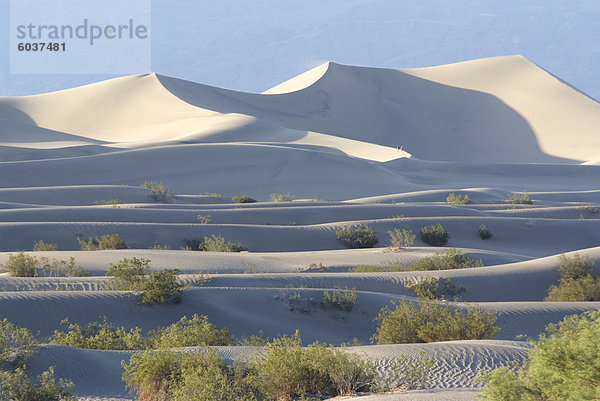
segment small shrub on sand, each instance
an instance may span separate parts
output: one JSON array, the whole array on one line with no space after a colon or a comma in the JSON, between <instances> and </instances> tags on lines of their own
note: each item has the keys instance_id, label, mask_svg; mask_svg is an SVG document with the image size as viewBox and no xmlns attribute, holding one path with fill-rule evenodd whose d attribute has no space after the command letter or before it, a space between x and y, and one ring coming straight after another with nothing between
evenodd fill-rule
<instances>
[{"instance_id":1,"label":"small shrub on sand","mask_svg":"<svg viewBox=\"0 0 600 401\"><path fill-rule=\"evenodd\" d=\"M255 203L256 201L256 200L248 196L243 195L241 196L236 196L231 199L238 203Z\"/></svg>"},{"instance_id":2,"label":"small shrub on sand","mask_svg":"<svg viewBox=\"0 0 600 401\"><path fill-rule=\"evenodd\" d=\"M107 275L112 277L109 284L113 290L132 291L139 292L141 297L141 304L151 304L171 302L177 303L181 302L181 298L184 286L178 279L179 270L175 269L166 269L156 272L151 272L150 267L150 260L135 258L129 259L125 258L116 264L110 264Z\"/></svg>"},{"instance_id":3,"label":"small shrub on sand","mask_svg":"<svg viewBox=\"0 0 600 401\"><path fill-rule=\"evenodd\" d=\"M27 255L23 252L19 252L17 255L9 254L9 258L7 262L2 266L2 270L10 273L14 277L38 277L38 270L41 266L39 260L32 256Z\"/></svg>"},{"instance_id":4,"label":"small shrub on sand","mask_svg":"<svg viewBox=\"0 0 600 401\"><path fill-rule=\"evenodd\" d=\"M270 198L272 202L291 202L294 198L293 196L288 193L289 194L284 194L275 193L271 194Z\"/></svg>"},{"instance_id":5,"label":"small shrub on sand","mask_svg":"<svg viewBox=\"0 0 600 401\"><path fill-rule=\"evenodd\" d=\"M600 310L579 315L568 316L557 325L546 326L547 334L541 335L537 341L531 341L532 347L528 358L520 369L512 371L505 367L497 369L489 375L485 375L480 378L485 384L482 394L483 399L489 401L578 400L600 400L600 345L598 341L600 337Z\"/></svg>"},{"instance_id":6,"label":"small shrub on sand","mask_svg":"<svg viewBox=\"0 0 600 401\"><path fill-rule=\"evenodd\" d=\"M220 252L240 252L249 250L246 247L239 243L234 243L227 241L220 235L213 235L210 237L202 237L204 238L197 237L183 241L187 249L197 251Z\"/></svg>"},{"instance_id":7,"label":"small shrub on sand","mask_svg":"<svg viewBox=\"0 0 600 401\"><path fill-rule=\"evenodd\" d=\"M445 227L438 223L438 224L426 226L422 228L420 233L420 237L423 242L432 246L442 246L446 245L450 236L448 232Z\"/></svg>"},{"instance_id":8,"label":"small shrub on sand","mask_svg":"<svg viewBox=\"0 0 600 401\"><path fill-rule=\"evenodd\" d=\"M109 200L100 200L95 202L96 205L110 206L117 207L118 205L125 204L125 202L117 199L113 199Z\"/></svg>"},{"instance_id":9,"label":"small shrub on sand","mask_svg":"<svg viewBox=\"0 0 600 401\"><path fill-rule=\"evenodd\" d=\"M352 311L357 300L356 288L351 289L347 288L344 290L336 290L331 292L327 291L324 291L322 300L320 305L326 308L332 308L337 309L348 312Z\"/></svg>"},{"instance_id":10,"label":"small shrub on sand","mask_svg":"<svg viewBox=\"0 0 600 401\"><path fill-rule=\"evenodd\" d=\"M106 234L108 235L96 236L94 240L90 237L87 241L83 241L80 237L76 237L81 247L81 250L88 251L102 250L119 249L126 249L127 247L125 242L123 238L118 234Z\"/></svg>"},{"instance_id":11,"label":"small shrub on sand","mask_svg":"<svg viewBox=\"0 0 600 401\"><path fill-rule=\"evenodd\" d=\"M337 240L343 243L347 248L373 248L378 242L376 234L372 228L367 225L355 227L347 226L336 231L336 236Z\"/></svg>"},{"instance_id":12,"label":"small shrub on sand","mask_svg":"<svg viewBox=\"0 0 600 401\"><path fill-rule=\"evenodd\" d=\"M493 235L492 234L483 223L479 228L478 231L479 235L482 240L486 240L491 239Z\"/></svg>"},{"instance_id":13,"label":"small shrub on sand","mask_svg":"<svg viewBox=\"0 0 600 401\"><path fill-rule=\"evenodd\" d=\"M406 270L424 271L433 270L443 270L460 269L474 267L480 267L484 265L481 260L474 259L470 258L455 248L451 248L443 251L437 251L431 256L422 258L408 267Z\"/></svg>"},{"instance_id":14,"label":"small shrub on sand","mask_svg":"<svg viewBox=\"0 0 600 401\"><path fill-rule=\"evenodd\" d=\"M209 224L211 221L211 216L209 215L199 215L198 214L197 219L200 224Z\"/></svg>"},{"instance_id":15,"label":"small shrub on sand","mask_svg":"<svg viewBox=\"0 0 600 401\"><path fill-rule=\"evenodd\" d=\"M468 195L457 195L453 193L450 193L446 199L446 202L451 205L463 205L470 204L471 200Z\"/></svg>"},{"instance_id":16,"label":"small shrub on sand","mask_svg":"<svg viewBox=\"0 0 600 401\"><path fill-rule=\"evenodd\" d=\"M522 204L527 205L531 205L534 203L533 202L529 195L527 191L523 191L522 193L514 193L510 195L508 199L508 203L515 205Z\"/></svg>"},{"instance_id":17,"label":"small shrub on sand","mask_svg":"<svg viewBox=\"0 0 600 401\"><path fill-rule=\"evenodd\" d=\"M21 365L28 357L32 355L37 344L30 330L29 329L20 327L10 322L5 318L0 321L0 365L10 364L11 365Z\"/></svg>"},{"instance_id":18,"label":"small shrub on sand","mask_svg":"<svg viewBox=\"0 0 600 401\"><path fill-rule=\"evenodd\" d=\"M416 236L411 230L401 229L396 228L393 230L388 232L390 236L390 244L389 248L392 250L402 250L411 247L414 243Z\"/></svg>"},{"instance_id":19,"label":"small shrub on sand","mask_svg":"<svg viewBox=\"0 0 600 401\"><path fill-rule=\"evenodd\" d=\"M559 285L550 287L545 301L560 302L575 302L600 301L600 279L594 261L589 258L575 254L572 258L561 254L559 268L560 276Z\"/></svg>"},{"instance_id":20,"label":"small shrub on sand","mask_svg":"<svg viewBox=\"0 0 600 401\"><path fill-rule=\"evenodd\" d=\"M395 308L391 309L387 306L383 307L376 319L379 323L377 330L372 339L379 344L412 343L480 339L492 339L500 329L494 325L497 319L496 312L484 312L471 307L465 309L453 306L446 301L441 302L420 298L416 304L405 300L399 303L392 302Z\"/></svg>"},{"instance_id":21,"label":"small shrub on sand","mask_svg":"<svg viewBox=\"0 0 600 401\"><path fill-rule=\"evenodd\" d=\"M50 243L46 243L42 240L39 240L34 244L33 251L55 251L59 250L57 244Z\"/></svg>"},{"instance_id":22,"label":"small shrub on sand","mask_svg":"<svg viewBox=\"0 0 600 401\"><path fill-rule=\"evenodd\" d=\"M172 196L166 188L162 184L151 181L146 181L140 186L150 190L148 197L152 200L156 202L164 203L168 203L172 200Z\"/></svg>"},{"instance_id":23,"label":"small shrub on sand","mask_svg":"<svg viewBox=\"0 0 600 401\"><path fill-rule=\"evenodd\" d=\"M409 290L415 293L416 297L434 300L441 300L448 299L456 301L465 290L462 285L456 286L452 284L450 279L445 279L443 287L440 289L440 279L436 277L422 277L405 283L405 287Z\"/></svg>"}]
</instances>

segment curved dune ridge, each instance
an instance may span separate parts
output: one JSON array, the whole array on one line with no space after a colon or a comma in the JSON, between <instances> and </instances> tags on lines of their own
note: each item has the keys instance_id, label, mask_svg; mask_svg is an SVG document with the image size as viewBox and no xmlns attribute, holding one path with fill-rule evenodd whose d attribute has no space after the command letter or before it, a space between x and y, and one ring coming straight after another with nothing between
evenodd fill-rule
<instances>
[{"instance_id":1,"label":"curved dune ridge","mask_svg":"<svg viewBox=\"0 0 600 401\"><path fill-rule=\"evenodd\" d=\"M556 323L568 315L600 308L600 302L544 302L550 287L558 283L560 255L588 257L600 266L600 105L521 56L507 56L427 68L398 70L348 66L328 62L260 94L236 92L155 74L129 76L69 90L19 98L0 98L0 265L21 250L31 257L74 261L91 274L85 277L13 277L7 272L0 273L0 316L49 337L65 317L81 325L106 318L114 325L150 330L199 313L239 338L263 332L269 337L300 331L305 344L317 341L339 345L359 340L364 346L344 348L372 360L384 376L403 354L415 359L423 351L434 360L429 389L359 397L369 401L404 400L476 400L480 386L473 380L478 374L525 360L530 345L519 336L537 337L549 323ZM372 345L378 312L392 301L416 301L407 284L429 276L466 289L453 305L497 312L500 331L493 339L422 344ZM86 400L132 400L121 378L121 362L133 354L127 351L102 351L43 345L28 364L33 374L53 365L57 375L75 381L74 394ZM151 259L152 269L177 268L188 287L180 304L141 306L135 293L107 291L109 265L131 257ZM484 266L456 270L410 271L411 263L455 247ZM351 313L322 308L317 302L305 312L290 306L288 296L320 300L326 290L356 289L357 301ZM348 249L335 237L338 229L361 225L372 227L379 241L373 249ZM235 253L185 251L186 240L214 235L248 247L248 251ZM119 233L129 249L83 251L78 240ZM445 247L431 247L418 236L422 227L440 223L451 233ZM390 230L409 229L418 235L411 249L390 250ZM257 349L233 346L216 348L228 362ZM168 193L163 203L140 185L148 180L164 184ZM509 197L527 190L532 204L510 204ZM58 251L32 251L35 241L57 244ZM445 200L452 193L470 198L470 204L450 204ZM256 203L236 203L236 195L255 197ZM483 241L478 232L484 224L493 236ZM271 194L287 195L287 202L271 201ZM203 286L196 286L199 272L208 280ZM357 265L368 272L353 272Z\"/></svg>"}]
</instances>

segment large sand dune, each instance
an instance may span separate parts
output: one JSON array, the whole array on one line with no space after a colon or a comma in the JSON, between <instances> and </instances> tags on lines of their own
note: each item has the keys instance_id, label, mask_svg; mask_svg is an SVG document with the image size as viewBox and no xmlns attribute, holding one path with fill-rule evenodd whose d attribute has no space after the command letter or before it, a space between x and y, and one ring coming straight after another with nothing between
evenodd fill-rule
<instances>
[{"instance_id":1,"label":"large sand dune","mask_svg":"<svg viewBox=\"0 0 600 401\"><path fill-rule=\"evenodd\" d=\"M385 374L400 354L416 355L422 350L435 359L430 390L367 397L363 400L475 400L478 386L471 380L479 373L525 359L528 347L517 335L538 336L546 325L572 314L600 308L595 302L553 303L543 301L550 286L558 283L559 254L579 254L600 262L600 130L600 104L518 55L420 69L388 70L327 63L260 94L236 92L155 74L130 76L64 91L17 98L0 98L0 265L21 249L33 256L75 260L92 276L18 278L0 274L0 316L48 337L64 318L83 324L107 317L113 324L150 329L199 313L238 336L290 334L300 328L305 344L317 340L338 345L358 339L366 345L348 349L366 354ZM380 307L405 298L415 300L405 284L421 277L447 278L466 289L457 305L497 311L500 331L494 340L382 346L369 343ZM129 359L130 352L84 350L45 345L29 364L34 372L56 364L56 373L77 383L73 393L87 399L132 399L121 380L120 361ZM133 293L105 291L107 266L126 257L148 258L155 269L179 268L188 284L203 271L208 283L186 290L182 305L139 306ZM406 265L449 247L459 248L468 256L482 260L484 266L459 270L350 273L359 264L380 267ZM307 313L291 308L285 297L294 292L307 299L338 288L356 288L358 300L353 312L336 312L315 306ZM442 223L452 235L446 248L430 247L418 238L410 250L390 252L388 231L398 227L418 232L425 225ZM380 240L374 249L347 250L336 238L335 231L346 225L371 225ZM217 253L180 250L187 239L215 234L249 247L249 253ZM80 251L77 239L120 233L130 250ZM155 203L139 185L148 180L161 182L172 192L169 203ZM510 205L509 195L529 190L533 205ZM228 360L254 350L242 347L223 347L218 350ZM30 252L38 239L59 245L58 252ZM445 201L450 192L470 196L469 205L449 205ZM296 196L291 202L269 202L272 192ZM231 197L248 194L260 202L238 205ZM494 234L491 240L481 240L477 231L482 223ZM154 245L168 246L168 250L147 249Z\"/></svg>"}]
</instances>

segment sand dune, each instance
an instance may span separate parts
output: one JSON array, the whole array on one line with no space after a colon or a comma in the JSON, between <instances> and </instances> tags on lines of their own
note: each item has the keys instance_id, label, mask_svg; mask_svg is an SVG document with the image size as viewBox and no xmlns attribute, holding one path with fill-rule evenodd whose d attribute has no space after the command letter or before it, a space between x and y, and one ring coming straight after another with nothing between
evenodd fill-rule
<instances>
[{"instance_id":1,"label":"sand dune","mask_svg":"<svg viewBox=\"0 0 600 401\"><path fill-rule=\"evenodd\" d=\"M494 340L352 347L347 351L362 352L386 375L400 354L417 355L421 350L435 359L429 390L357 398L364 400L475 400L477 393L476 374L525 359L528 347L517 335L538 336L546 327L567 315L600 308L600 302L543 303L549 287L558 281L559 255L576 253L600 262L600 165L600 105L521 56L507 56L421 69L390 70L327 63L260 94L241 93L156 74L130 76L63 91L18 98L0 97L0 265L20 249L35 257L73 258L93 276L20 278L0 273L0 315L45 337L60 327L62 318L83 324L107 317L112 324L153 329L198 312L239 337L263 332L270 336L301 330L304 342L320 341L340 345L356 338L368 345L381 307L413 295L404 285L420 277L447 278L466 289L457 305L497 311L500 331ZM85 350L44 345L30 363L34 373L55 364L57 374L75 381L75 394L88 400L131 399L122 382L120 364L131 352ZM208 273L206 286L187 289L181 305L140 306L132 293L105 291L107 266L126 257L150 258L154 269L179 268L189 284L199 272ZM451 246L483 261L484 267L444 271L348 273L356 265L386 266L410 263ZM424 225L442 223L451 234L446 248L429 247L419 237L410 251L389 251L389 231L399 227L418 233ZM323 309L317 301L309 307L289 305L289 294L320 300L324 291L356 287L358 301L352 313ZM373 228L380 242L374 249L346 249L335 237L339 227L366 224ZM180 250L186 239L214 235L248 246L249 253L196 252ZM119 233L130 249L81 252L77 239ZM154 202L140 185L147 180L163 183L171 193L168 204ZM256 350L245 347L221 347L217 349L227 361ZM511 205L506 201L513 192L529 191L532 205ZM58 252L30 252L37 240L58 244ZM470 196L470 205L451 205L445 202L450 193ZM291 194L294 202L269 202L272 193ZM260 201L239 205L231 197L245 194ZM484 242L477 232L484 223L494 236ZM148 250L154 244L168 246L171 250Z\"/></svg>"}]
</instances>

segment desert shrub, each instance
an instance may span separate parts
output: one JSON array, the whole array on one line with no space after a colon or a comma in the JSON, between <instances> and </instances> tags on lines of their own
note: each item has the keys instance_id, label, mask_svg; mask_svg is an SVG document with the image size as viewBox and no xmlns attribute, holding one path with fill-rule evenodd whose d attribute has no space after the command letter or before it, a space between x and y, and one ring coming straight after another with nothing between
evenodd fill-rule
<instances>
[{"instance_id":1,"label":"desert shrub","mask_svg":"<svg viewBox=\"0 0 600 401\"><path fill-rule=\"evenodd\" d=\"M83 327L78 324L69 322L66 318L60 323L68 326L67 331L63 331L55 330L50 343L80 348L102 350L138 350L147 349L149 342L143 336L140 328L130 329L128 330L123 327L115 327L108 323L105 316L103 323L90 323Z\"/></svg>"},{"instance_id":2,"label":"desert shrub","mask_svg":"<svg viewBox=\"0 0 600 401\"><path fill-rule=\"evenodd\" d=\"M597 272L595 263L589 257L582 257L578 254L574 254L572 258L561 254L559 268L560 278L558 286L551 286L544 301L561 302L575 302L600 301L600 278Z\"/></svg>"},{"instance_id":3,"label":"desert shrub","mask_svg":"<svg viewBox=\"0 0 600 401\"><path fill-rule=\"evenodd\" d=\"M529 195L527 191L523 191L522 193L513 193L509 196L508 201L508 203L516 205L519 204L533 205L533 202Z\"/></svg>"},{"instance_id":4,"label":"desert shrub","mask_svg":"<svg viewBox=\"0 0 600 401\"><path fill-rule=\"evenodd\" d=\"M435 277L423 277L418 279L405 283L405 287L409 290L415 293L416 297L434 300L440 300L449 299L458 300L459 296L465 291L464 287L460 285L458 287L451 283L451 279L444 279L444 286L440 288L439 278Z\"/></svg>"},{"instance_id":5,"label":"desert shrub","mask_svg":"<svg viewBox=\"0 0 600 401\"><path fill-rule=\"evenodd\" d=\"M450 236L448 232L445 227L438 223L438 224L426 226L421 229L420 233L420 237L423 242L428 244L432 246L442 246L446 245Z\"/></svg>"},{"instance_id":6,"label":"desert shrub","mask_svg":"<svg viewBox=\"0 0 600 401\"><path fill-rule=\"evenodd\" d=\"M367 225L355 227L347 226L336 231L336 236L337 240L343 243L347 248L373 248L378 242L376 234L372 228Z\"/></svg>"},{"instance_id":7,"label":"desert shrub","mask_svg":"<svg viewBox=\"0 0 600 401\"><path fill-rule=\"evenodd\" d=\"M32 354L37 343L29 329L20 327L10 322L5 318L0 321L0 365L9 364L14 364L19 365Z\"/></svg>"},{"instance_id":8,"label":"desert shrub","mask_svg":"<svg viewBox=\"0 0 600 401\"><path fill-rule=\"evenodd\" d=\"M14 277L38 277L38 270L41 266L39 260L33 256L27 255L23 252L19 252L17 255L10 254L7 262L2 265L2 270L10 273Z\"/></svg>"},{"instance_id":9,"label":"desert shrub","mask_svg":"<svg viewBox=\"0 0 600 401\"><path fill-rule=\"evenodd\" d=\"M123 361L122 365L124 369L123 378L130 390L135 393L140 401L159 401L163 400L176 401L201 400L242 401L258 401L264 399L258 390L237 365L227 366L214 350L206 348L200 352L183 354L170 351L158 351L134 354L128 363Z\"/></svg>"},{"instance_id":10,"label":"desert shrub","mask_svg":"<svg viewBox=\"0 0 600 401\"><path fill-rule=\"evenodd\" d=\"M272 202L290 202L295 198L290 194L284 194L274 193L270 195L270 198Z\"/></svg>"},{"instance_id":11,"label":"desert shrub","mask_svg":"<svg viewBox=\"0 0 600 401\"><path fill-rule=\"evenodd\" d=\"M240 252L249 250L246 247L239 243L235 243L225 240L221 235L213 235L210 237L206 237L201 238L197 237L190 239L184 241L186 248L190 250L198 251L221 252Z\"/></svg>"},{"instance_id":12,"label":"desert shrub","mask_svg":"<svg viewBox=\"0 0 600 401\"><path fill-rule=\"evenodd\" d=\"M34 244L33 251L55 251L59 250L57 244L50 243L46 243L42 240L39 240Z\"/></svg>"},{"instance_id":13,"label":"desert shrub","mask_svg":"<svg viewBox=\"0 0 600 401\"><path fill-rule=\"evenodd\" d=\"M179 281L177 277L179 273L179 269L164 269L161 271L151 273L147 279L143 282L142 286L141 303L148 305L159 303L164 303L168 302L181 303L184 284Z\"/></svg>"},{"instance_id":14,"label":"desert shrub","mask_svg":"<svg viewBox=\"0 0 600 401\"><path fill-rule=\"evenodd\" d=\"M482 240L486 240L492 238L493 235L492 234L487 227L483 224L479 227L478 231L479 235Z\"/></svg>"},{"instance_id":15,"label":"desert shrub","mask_svg":"<svg viewBox=\"0 0 600 401\"><path fill-rule=\"evenodd\" d=\"M172 196L166 188L162 184L150 181L146 181L140 186L150 190L148 197L152 200L156 202L166 203L171 202Z\"/></svg>"},{"instance_id":16,"label":"desert shrub","mask_svg":"<svg viewBox=\"0 0 600 401\"><path fill-rule=\"evenodd\" d=\"M381 266L365 265L363 264L349 269L349 272L357 273L376 272L384 272L391 271L386 269L386 267Z\"/></svg>"},{"instance_id":17,"label":"desert shrub","mask_svg":"<svg viewBox=\"0 0 600 401\"><path fill-rule=\"evenodd\" d=\"M393 250L400 250L405 249L411 247L414 243L416 236L412 231L413 230L399 229L397 228L388 232L390 236L390 248Z\"/></svg>"},{"instance_id":18,"label":"desert shrub","mask_svg":"<svg viewBox=\"0 0 600 401\"><path fill-rule=\"evenodd\" d=\"M414 343L476 339L492 339L500 329L494 325L497 319L496 313L481 311L472 307L462 308L452 306L447 301L441 302L420 298L416 304L405 300L399 303L392 302L396 309L392 309L385 305L375 319L379 322L376 332L371 339L379 344Z\"/></svg>"},{"instance_id":19,"label":"desert shrub","mask_svg":"<svg viewBox=\"0 0 600 401\"><path fill-rule=\"evenodd\" d=\"M209 322L207 316L198 316L196 313L190 320L185 315L177 322L169 326L159 328L150 332L149 336L152 348L157 349L163 349L179 347L198 346L209 346L228 345L232 343L233 339L226 328L221 329L217 326Z\"/></svg>"},{"instance_id":20,"label":"desert shrub","mask_svg":"<svg viewBox=\"0 0 600 401\"><path fill-rule=\"evenodd\" d=\"M114 207L121 204L125 204L125 202L117 199L112 199L110 200L100 200L95 202L96 205L102 205L106 206L107 205L111 205Z\"/></svg>"},{"instance_id":21,"label":"desert shrub","mask_svg":"<svg viewBox=\"0 0 600 401\"><path fill-rule=\"evenodd\" d=\"M170 249L169 246L165 245L161 245L157 243L154 244L147 249L156 250L168 250Z\"/></svg>"},{"instance_id":22,"label":"desert shrub","mask_svg":"<svg viewBox=\"0 0 600 401\"><path fill-rule=\"evenodd\" d=\"M330 308L337 309L349 312L351 311L356 303L357 299L356 288L351 289L347 288L344 290L336 290L331 292L327 291L323 291L323 296L321 301L321 305L325 308Z\"/></svg>"},{"instance_id":23,"label":"desert shrub","mask_svg":"<svg viewBox=\"0 0 600 401\"><path fill-rule=\"evenodd\" d=\"M88 251L102 250L117 249L126 249L127 247L125 242L119 234L106 234L108 235L96 236L94 240L90 237L87 241L83 241L79 236L77 239L81 247L81 250Z\"/></svg>"},{"instance_id":24,"label":"desert shrub","mask_svg":"<svg viewBox=\"0 0 600 401\"><path fill-rule=\"evenodd\" d=\"M54 376L54 368L52 367L41 373L33 382L27 374L25 367L20 367L12 371L6 371L0 372L0 400L7 401L75 401L76 397L72 396L69 391L73 386L73 382L62 379L56 380Z\"/></svg>"},{"instance_id":25,"label":"desert shrub","mask_svg":"<svg viewBox=\"0 0 600 401\"><path fill-rule=\"evenodd\" d=\"M136 291L141 291L146 280L146 276L150 273L150 266L151 260L147 259L133 257L132 259L125 258L115 264L110 264L107 272L107 276L111 276L110 283L110 287L115 290Z\"/></svg>"},{"instance_id":26,"label":"desert shrub","mask_svg":"<svg viewBox=\"0 0 600 401\"><path fill-rule=\"evenodd\" d=\"M200 224L209 224L211 220L211 216L209 215L199 215L198 214L197 219Z\"/></svg>"},{"instance_id":27,"label":"desert shrub","mask_svg":"<svg viewBox=\"0 0 600 401\"><path fill-rule=\"evenodd\" d=\"M569 400L600 400L600 341L600 310L579 315L567 316L557 325L548 325L546 334L541 335L537 341L531 341L532 347L528 358L520 369L515 372L505 368L498 369L489 375L484 375L481 379L486 385L482 393L482 399L489 401L523 401L546 400L550 401Z\"/></svg>"},{"instance_id":28,"label":"desert shrub","mask_svg":"<svg viewBox=\"0 0 600 401\"><path fill-rule=\"evenodd\" d=\"M69 261L63 260L50 259L46 257L40 257L40 267L44 272L46 274L50 276L61 276L74 277L91 276L91 272L83 268L82 266L76 265L74 257L69 257Z\"/></svg>"},{"instance_id":29,"label":"desert shrub","mask_svg":"<svg viewBox=\"0 0 600 401\"><path fill-rule=\"evenodd\" d=\"M463 205L470 204L471 200L468 195L457 195L453 193L450 193L446 199L446 203L453 205Z\"/></svg>"},{"instance_id":30,"label":"desert shrub","mask_svg":"<svg viewBox=\"0 0 600 401\"><path fill-rule=\"evenodd\" d=\"M377 388L377 373L373 363L362 359L357 355L322 344L314 343L303 349L298 332L292 337L285 336L275 339L264 347L264 351L255 356L249 363L250 368L256 373L258 386L267 396L268 400L289 400L309 394L318 394L331 396L352 394L359 391L370 391Z\"/></svg>"},{"instance_id":31,"label":"desert shrub","mask_svg":"<svg viewBox=\"0 0 600 401\"><path fill-rule=\"evenodd\" d=\"M231 199L238 203L255 203L256 201L256 200L248 196L244 195L240 196L236 196Z\"/></svg>"},{"instance_id":32,"label":"desert shrub","mask_svg":"<svg viewBox=\"0 0 600 401\"><path fill-rule=\"evenodd\" d=\"M429 270L443 270L458 269L484 266L481 260L470 258L455 248L451 248L443 251L437 251L431 256L423 258L410 265L406 270L426 271Z\"/></svg>"},{"instance_id":33,"label":"desert shrub","mask_svg":"<svg viewBox=\"0 0 600 401\"><path fill-rule=\"evenodd\" d=\"M588 204L583 206L577 208L577 209L582 211L586 211L592 214L595 214L599 212L599 208L596 206L592 204Z\"/></svg>"}]
</instances>

